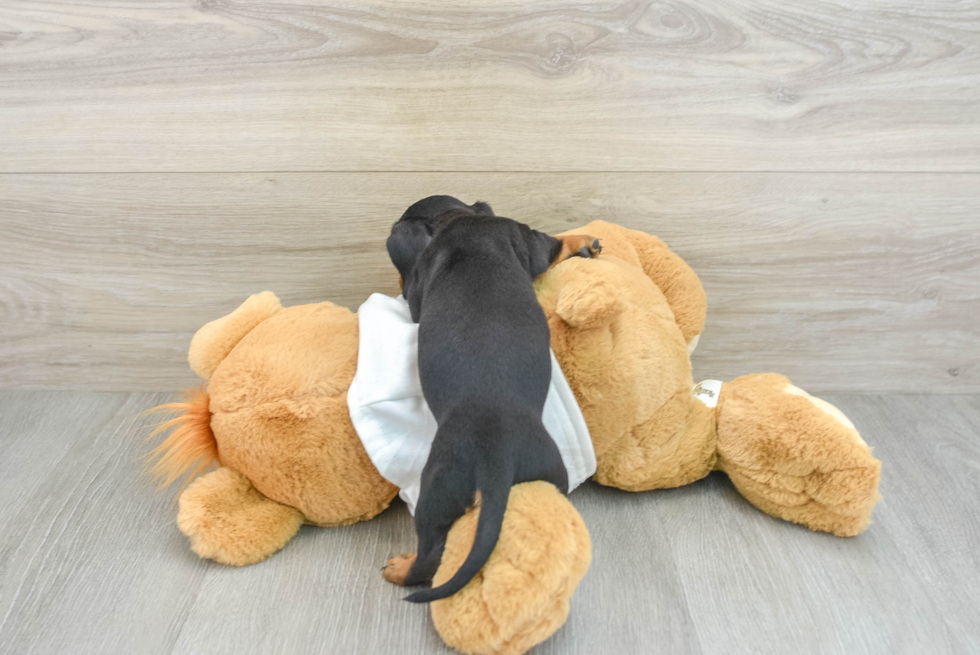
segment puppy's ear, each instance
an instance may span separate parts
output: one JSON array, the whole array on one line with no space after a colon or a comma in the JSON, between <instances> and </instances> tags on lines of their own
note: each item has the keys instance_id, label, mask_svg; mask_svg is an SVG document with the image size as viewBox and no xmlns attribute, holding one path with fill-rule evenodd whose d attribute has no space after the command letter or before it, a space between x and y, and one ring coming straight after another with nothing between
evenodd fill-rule
<instances>
[{"instance_id":1,"label":"puppy's ear","mask_svg":"<svg viewBox=\"0 0 980 655\"><path fill-rule=\"evenodd\" d=\"M523 226L526 230L524 235L529 255L529 269L532 279L535 279L547 271L556 257L560 254L562 247L561 241L547 234Z\"/></svg>"},{"instance_id":2,"label":"puppy's ear","mask_svg":"<svg viewBox=\"0 0 980 655\"><path fill-rule=\"evenodd\" d=\"M410 220L396 221L387 242L387 249L392 262L398 270L402 278L404 286L408 286L418 257L433 238L424 220Z\"/></svg>"},{"instance_id":3,"label":"puppy's ear","mask_svg":"<svg viewBox=\"0 0 980 655\"><path fill-rule=\"evenodd\" d=\"M422 297L424 292L424 288L420 281L419 271L416 269L403 287L402 294L408 304L412 321L417 324L420 320Z\"/></svg>"},{"instance_id":4,"label":"puppy's ear","mask_svg":"<svg viewBox=\"0 0 980 655\"><path fill-rule=\"evenodd\" d=\"M472 205L471 204L471 208L475 214L483 216L495 216L494 212L489 204L483 201L478 201Z\"/></svg>"},{"instance_id":5,"label":"puppy's ear","mask_svg":"<svg viewBox=\"0 0 980 655\"><path fill-rule=\"evenodd\" d=\"M422 253L433 238L425 221L408 219L396 222L387 241L387 248L391 259L401 275L403 285L402 290L402 295L408 302L413 321L419 322L422 289L418 281L419 276L417 266Z\"/></svg>"}]
</instances>

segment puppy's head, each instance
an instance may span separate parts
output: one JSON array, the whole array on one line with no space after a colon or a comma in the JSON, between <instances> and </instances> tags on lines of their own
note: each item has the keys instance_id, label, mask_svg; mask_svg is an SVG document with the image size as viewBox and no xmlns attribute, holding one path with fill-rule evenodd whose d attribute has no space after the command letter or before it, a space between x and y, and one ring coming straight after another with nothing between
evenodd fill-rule
<instances>
[{"instance_id":1,"label":"puppy's head","mask_svg":"<svg viewBox=\"0 0 980 655\"><path fill-rule=\"evenodd\" d=\"M468 216L495 216L489 204L481 201L468 205L451 196L437 195L427 197L412 204L395 224L387 241L387 249L390 257L400 274L403 288L408 284L419 255L427 247L435 232L457 218Z\"/></svg>"}]
</instances>

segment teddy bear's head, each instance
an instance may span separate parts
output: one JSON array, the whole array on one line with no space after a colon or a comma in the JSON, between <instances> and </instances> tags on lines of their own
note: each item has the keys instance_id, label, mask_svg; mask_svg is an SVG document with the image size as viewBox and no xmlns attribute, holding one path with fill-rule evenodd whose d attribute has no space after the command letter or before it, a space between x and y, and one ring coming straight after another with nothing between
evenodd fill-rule
<instances>
[{"instance_id":1,"label":"teddy bear's head","mask_svg":"<svg viewBox=\"0 0 980 655\"><path fill-rule=\"evenodd\" d=\"M664 264L655 260L661 252L631 238L633 234L651 238L599 220L574 231L601 238L602 254L596 259L573 258L561 263L537 281L536 288L552 332L552 347L579 402L591 431L598 458L620 440L637 432L678 393L690 394L692 383L688 344L700 330L700 324L688 326L686 336L663 291L648 271Z\"/></svg>"}]
</instances>

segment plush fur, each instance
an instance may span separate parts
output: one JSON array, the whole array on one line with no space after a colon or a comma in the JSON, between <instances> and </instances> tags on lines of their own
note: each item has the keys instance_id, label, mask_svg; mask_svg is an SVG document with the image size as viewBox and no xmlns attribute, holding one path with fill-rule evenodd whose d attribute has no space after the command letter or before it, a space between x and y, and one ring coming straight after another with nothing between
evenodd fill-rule
<instances>
[{"instance_id":1,"label":"plush fur","mask_svg":"<svg viewBox=\"0 0 980 655\"><path fill-rule=\"evenodd\" d=\"M202 389L186 389L183 402L168 403L151 409L147 413L178 413L176 417L160 423L147 438L152 439L162 432L170 431L169 435L145 457L153 462L149 473L158 480L161 488L168 486L187 473L187 482L202 474L214 463L218 462L217 444L210 427L211 419L209 394Z\"/></svg>"},{"instance_id":2,"label":"plush fur","mask_svg":"<svg viewBox=\"0 0 980 655\"><path fill-rule=\"evenodd\" d=\"M566 620L572 594L588 568L592 557L591 544L585 524L567 498L555 487L543 481L518 484L512 488L498 546L477 578L455 595L432 603L433 622L446 643L464 653L481 654L520 654L549 636ZM450 579L465 560L475 537L480 510L476 507L455 523L448 537L441 565L433 583L439 585ZM519 584L523 580L534 580L534 584Z\"/></svg>"},{"instance_id":3,"label":"plush fur","mask_svg":"<svg viewBox=\"0 0 980 655\"><path fill-rule=\"evenodd\" d=\"M180 529L189 537L192 550L200 556L233 566L253 564L263 560L283 547L295 534L304 521L302 515L297 509L275 502L262 495L244 475L230 468L222 467L208 475L197 479L181 494L177 522Z\"/></svg>"},{"instance_id":4,"label":"plush fur","mask_svg":"<svg viewBox=\"0 0 980 655\"><path fill-rule=\"evenodd\" d=\"M573 232L602 238L603 251L599 259L571 259L554 267L536 282L537 297L549 322L552 347L579 402L592 435L598 461L595 481L635 492L688 484L716 469L725 471L748 500L768 514L841 536L853 536L868 526L876 499L881 466L848 420L834 406L809 397L778 374L749 375L724 384L717 407L708 408L695 398L688 351L704 327L705 295L694 272L657 238L599 220ZM232 565L259 561L286 543L300 520L321 525L339 525L369 519L387 507L397 491L375 471L350 423L345 398L357 360L357 315L330 303L282 308L272 294L259 294L229 316L204 327L194 339L190 360L208 382L210 426L215 448L203 447L204 461L215 452L222 466L183 491L178 523L198 553ZM546 638L563 623L571 597L592 550L580 517L552 486L536 483L513 489L498 544L483 570L460 593L432 605L433 620L446 642L466 653L520 653ZM456 521L434 582L449 580L468 550L476 520L473 512ZM194 441L205 435L203 402L187 405L199 414L180 424L196 426ZM185 464L194 450L187 450L170 461Z\"/></svg>"},{"instance_id":5,"label":"plush fur","mask_svg":"<svg viewBox=\"0 0 980 655\"><path fill-rule=\"evenodd\" d=\"M812 397L792 385L786 377L775 374L743 376L723 386L717 410L719 435L717 468L726 472L738 490L756 506L775 516L840 536L855 536L867 527L871 511L879 497L877 490L880 474L880 462L870 457L870 449L849 420L830 404Z\"/></svg>"}]
</instances>

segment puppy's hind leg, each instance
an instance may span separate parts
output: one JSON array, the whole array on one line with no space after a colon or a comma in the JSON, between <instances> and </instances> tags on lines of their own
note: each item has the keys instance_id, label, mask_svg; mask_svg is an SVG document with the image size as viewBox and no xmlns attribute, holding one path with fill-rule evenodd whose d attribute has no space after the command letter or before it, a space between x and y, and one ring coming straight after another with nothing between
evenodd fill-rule
<instances>
[{"instance_id":1,"label":"puppy's hind leg","mask_svg":"<svg viewBox=\"0 0 980 655\"><path fill-rule=\"evenodd\" d=\"M391 558L383 569L383 575L384 579L400 586L413 586L430 582L439 567L444 549L448 530L452 523L450 520L449 526L424 540L420 539L419 548L419 553L407 553Z\"/></svg>"},{"instance_id":2,"label":"puppy's hind leg","mask_svg":"<svg viewBox=\"0 0 980 655\"><path fill-rule=\"evenodd\" d=\"M406 577L404 586L411 586L430 583L440 564L444 550L448 529L435 537L435 543L424 545L420 544L420 555L416 557L411 568Z\"/></svg>"},{"instance_id":3,"label":"puppy's hind leg","mask_svg":"<svg viewBox=\"0 0 980 655\"><path fill-rule=\"evenodd\" d=\"M446 545L446 536L456 520L465 513L467 507L473 499L473 476L469 474L472 464L467 457L462 458L457 454L468 450L453 447L466 437L459 436L467 434L467 427L459 425L460 420L455 418L440 427L433 442L429 457L422 472L422 485L418 506L415 511L415 532L419 541L418 554L409 553L390 559L384 569L384 579L406 587L430 582L439 568Z\"/></svg>"}]
</instances>

